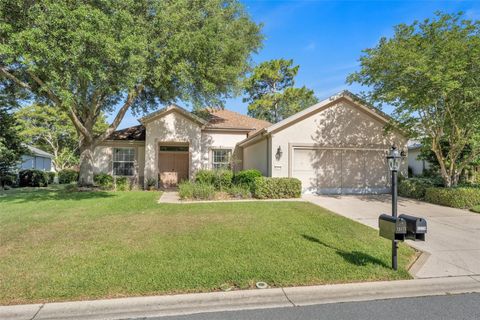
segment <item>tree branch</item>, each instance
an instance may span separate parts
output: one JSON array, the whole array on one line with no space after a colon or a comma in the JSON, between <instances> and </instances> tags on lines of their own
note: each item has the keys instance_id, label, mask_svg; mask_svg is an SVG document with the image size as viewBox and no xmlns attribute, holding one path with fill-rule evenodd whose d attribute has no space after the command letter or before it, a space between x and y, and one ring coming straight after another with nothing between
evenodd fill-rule
<instances>
[{"instance_id":1,"label":"tree branch","mask_svg":"<svg viewBox=\"0 0 480 320\"><path fill-rule=\"evenodd\" d=\"M125 114L131 106L140 93L143 91L143 86L136 86L134 89L129 92L126 100L124 104L120 109L117 114L115 118L112 122L107 130L96 139L96 143L98 143L102 141L115 131L118 126L123 119Z\"/></svg>"},{"instance_id":2,"label":"tree branch","mask_svg":"<svg viewBox=\"0 0 480 320\"><path fill-rule=\"evenodd\" d=\"M7 78L14 82L21 87L30 91L33 92L32 88L31 87L28 83L22 81L12 74L5 68L4 67L0 67L0 72Z\"/></svg>"}]
</instances>

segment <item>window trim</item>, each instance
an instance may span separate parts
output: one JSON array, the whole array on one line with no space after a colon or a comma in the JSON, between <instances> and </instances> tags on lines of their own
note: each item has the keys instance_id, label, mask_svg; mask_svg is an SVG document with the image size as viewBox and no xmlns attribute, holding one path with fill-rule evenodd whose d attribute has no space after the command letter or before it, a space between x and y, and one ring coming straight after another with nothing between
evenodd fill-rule
<instances>
[{"instance_id":1,"label":"window trim","mask_svg":"<svg viewBox=\"0 0 480 320\"><path fill-rule=\"evenodd\" d=\"M225 162L215 162L215 154L214 156L215 151L227 151L228 153L228 161L226 162L226 166L227 168L229 164L233 154L233 150L232 148L220 147L215 147L210 149L211 158L210 165L211 169L214 170L221 169L219 168L215 168L215 164L225 164Z\"/></svg>"},{"instance_id":2,"label":"window trim","mask_svg":"<svg viewBox=\"0 0 480 320\"><path fill-rule=\"evenodd\" d=\"M121 177L132 177L136 176L137 172L137 167L136 169L137 163L137 148L135 147L131 147L128 146L124 147L113 147L112 154L112 176ZM116 175L115 172L115 163L133 163L133 171L131 175ZM133 150L133 161L123 161L115 160L115 150L120 150L118 149L129 150Z\"/></svg>"}]
</instances>

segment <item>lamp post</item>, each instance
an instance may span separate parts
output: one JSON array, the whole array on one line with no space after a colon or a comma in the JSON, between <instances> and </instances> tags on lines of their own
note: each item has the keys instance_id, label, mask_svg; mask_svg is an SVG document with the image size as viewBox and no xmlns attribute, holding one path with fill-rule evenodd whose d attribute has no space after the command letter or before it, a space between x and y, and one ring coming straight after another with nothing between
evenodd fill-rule
<instances>
[{"instance_id":1,"label":"lamp post","mask_svg":"<svg viewBox=\"0 0 480 320\"><path fill-rule=\"evenodd\" d=\"M402 157L402 153L400 153L394 144L391 148L390 154L387 157L389 168L391 172L391 178L392 208L392 217L397 217L397 183L398 171L400 168ZM398 268L397 263L397 253L398 245L397 240L392 240L392 267L395 271Z\"/></svg>"}]
</instances>

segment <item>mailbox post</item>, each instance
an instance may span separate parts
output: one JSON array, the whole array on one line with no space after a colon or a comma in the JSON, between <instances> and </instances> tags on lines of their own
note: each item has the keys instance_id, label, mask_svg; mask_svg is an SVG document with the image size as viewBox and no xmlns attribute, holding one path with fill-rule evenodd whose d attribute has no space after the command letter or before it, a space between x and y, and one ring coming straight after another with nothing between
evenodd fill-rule
<instances>
[{"instance_id":1,"label":"mailbox post","mask_svg":"<svg viewBox=\"0 0 480 320\"><path fill-rule=\"evenodd\" d=\"M400 168L402 157L402 153L399 152L394 144L391 148L390 154L387 157L389 168L391 172L391 176L392 210L392 217L397 218L397 183L398 171ZM397 240L392 240L392 268L396 271L398 267L397 260L397 253L398 245Z\"/></svg>"}]
</instances>

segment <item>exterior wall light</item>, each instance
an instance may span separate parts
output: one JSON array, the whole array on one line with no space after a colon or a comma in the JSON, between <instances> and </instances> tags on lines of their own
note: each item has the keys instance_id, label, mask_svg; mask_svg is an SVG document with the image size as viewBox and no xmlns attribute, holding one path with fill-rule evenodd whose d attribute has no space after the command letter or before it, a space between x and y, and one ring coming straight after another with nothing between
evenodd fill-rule
<instances>
[{"instance_id":1,"label":"exterior wall light","mask_svg":"<svg viewBox=\"0 0 480 320\"><path fill-rule=\"evenodd\" d=\"M277 161L280 160L283 154L283 152L281 148L281 146L278 146L276 154L276 157Z\"/></svg>"}]
</instances>

